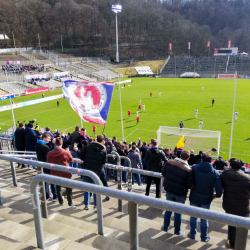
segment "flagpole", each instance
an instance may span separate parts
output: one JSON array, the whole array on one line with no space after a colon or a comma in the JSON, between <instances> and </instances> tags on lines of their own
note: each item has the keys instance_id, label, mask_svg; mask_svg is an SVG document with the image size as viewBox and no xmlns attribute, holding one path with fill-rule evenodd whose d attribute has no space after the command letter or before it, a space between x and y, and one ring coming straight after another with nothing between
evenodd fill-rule
<instances>
[{"instance_id":1,"label":"flagpole","mask_svg":"<svg viewBox=\"0 0 250 250\"><path fill-rule=\"evenodd\" d=\"M120 75L118 72L118 77L119 91L120 106L121 120L122 134L123 142L124 140L124 134L123 121L122 108L121 97L120 82Z\"/></svg>"},{"instance_id":2,"label":"flagpole","mask_svg":"<svg viewBox=\"0 0 250 250\"><path fill-rule=\"evenodd\" d=\"M16 125L14 115L12 103L11 94L10 92L10 104L12 113L13 125L14 125L13 128L13 134L14 132L14 128L15 130L14 126ZM7 70L5 70L6 77L7 81L7 85L8 83Z\"/></svg>"},{"instance_id":3,"label":"flagpole","mask_svg":"<svg viewBox=\"0 0 250 250\"><path fill-rule=\"evenodd\" d=\"M230 142L229 155L229 159L231 158L232 144L233 133L234 117L235 102L236 94L236 90L237 76L237 72L235 72L235 81L234 92L233 107L232 115L231 130Z\"/></svg>"}]
</instances>

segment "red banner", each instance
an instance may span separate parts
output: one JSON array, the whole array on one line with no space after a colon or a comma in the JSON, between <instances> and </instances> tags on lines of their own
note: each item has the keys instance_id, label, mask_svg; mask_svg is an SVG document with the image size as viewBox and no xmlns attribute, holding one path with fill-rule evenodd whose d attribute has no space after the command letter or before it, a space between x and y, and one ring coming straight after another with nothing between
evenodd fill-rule
<instances>
[{"instance_id":1,"label":"red banner","mask_svg":"<svg viewBox=\"0 0 250 250\"><path fill-rule=\"evenodd\" d=\"M228 48L231 48L231 40L229 40L228 43Z\"/></svg>"},{"instance_id":2,"label":"red banner","mask_svg":"<svg viewBox=\"0 0 250 250\"><path fill-rule=\"evenodd\" d=\"M25 96L26 95L29 95L41 93L48 92L49 91L49 87L42 87L44 88L29 89L24 91Z\"/></svg>"},{"instance_id":3,"label":"red banner","mask_svg":"<svg viewBox=\"0 0 250 250\"><path fill-rule=\"evenodd\" d=\"M210 41L207 42L207 47L210 47Z\"/></svg>"},{"instance_id":4,"label":"red banner","mask_svg":"<svg viewBox=\"0 0 250 250\"><path fill-rule=\"evenodd\" d=\"M191 42L188 42L188 48L190 51L191 46Z\"/></svg>"},{"instance_id":5,"label":"red banner","mask_svg":"<svg viewBox=\"0 0 250 250\"><path fill-rule=\"evenodd\" d=\"M172 50L172 43L169 43L169 50Z\"/></svg>"},{"instance_id":6,"label":"red banner","mask_svg":"<svg viewBox=\"0 0 250 250\"><path fill-rule=\"evenodd\" d=\"M216 77L219 79L234 79L235 77L235 75L234 74L230 74L224 75L226 74L221 74ZM237 78L239 78L239 75L237 75Z\"/></svg>"}]
</instances>

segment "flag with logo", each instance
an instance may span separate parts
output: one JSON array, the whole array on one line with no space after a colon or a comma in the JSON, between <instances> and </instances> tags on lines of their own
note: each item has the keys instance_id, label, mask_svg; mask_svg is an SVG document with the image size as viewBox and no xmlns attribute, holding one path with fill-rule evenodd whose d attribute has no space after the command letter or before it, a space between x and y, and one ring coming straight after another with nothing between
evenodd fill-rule
<instances>
[{"instance_id":1,"label":"flag with logo","mask_svg":"<svg viewBox=\"0 0 250 250\"><path fill-rule=\"evenodd\" d=\"M191 46L191 42L188 42L188 48L190 51Z\"/></svg>"},{"instance_id":2,"label":"flag with logo","mask_svg":"<svg viewBox=\"0 0 250 250\"><path fill-rule=\"evenodd\" d=\"M68 80L64 81L63 92L64 96L68 101L74 111L86 122L98 124L105 126L108 116L111 101L114 87L114 82L90 82L82 81Z\"/></svg>"},{"instance_id":3,"label":"flag with logo","mask_svg":"<svg viewBox=\"0 0 250 250\"><path fill-rule=\"evenodd\" d=\"M169 43L169 50L172 50L172 43Z\"/></svg>"},{"instance_id":4,"label":"flag with logo","mask_svg":"<svg viewBox=\"0 0 250 250\"><path fill-rule=\"evenodd\" d=\"M228 48L231 48L231 40L229 40L228 43Z\"/></svg>"},{"instance_id":5,"label":"flag with logo","mask_svg":"<svg viewBox=\"0 0 250 250\"><path fill-rule=\"evenodd\" d=\"M210 41L207 42L207 47L210 47Z\"/></svg>"},{"instance_id":6,"label":"flag with logo","mask_svg":"<svg viewBox=\"0 0 250 250\"><path fill-rule=\"evenodd\" d=\"M185 132L178 142L176 148L177 146L177 150L179 148L183 148L184 146L184 138Z\"/></svg>"}]
</instances>

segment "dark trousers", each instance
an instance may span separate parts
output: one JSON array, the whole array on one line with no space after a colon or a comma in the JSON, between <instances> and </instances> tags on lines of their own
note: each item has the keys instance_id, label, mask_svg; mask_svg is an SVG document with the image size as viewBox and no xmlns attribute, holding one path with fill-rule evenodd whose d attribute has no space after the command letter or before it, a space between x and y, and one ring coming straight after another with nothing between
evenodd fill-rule
<instances>
[{"instance_id":1,"label":"dark trousers","mask_svg":"<svg viewBox=\"0 0 250 250\"><path fill-rule=\"evenodd\" d=\"M72 189L70 188L66 188L67 197L68 205L71 206L72 204ZM57 194L59 203L62 204L63 204L63 200L61 190L61 186L56 185Z\"/></svg>"},{"instance_id":2,"label":"dark trousers","mask_svg":"<svg viewBox=\"0 0 250 250\"><path fill-rule=\"evenodd\" d=\"M228 239L232 248L236 247L235 246L236 234L237 228L232 226L228 226ZM243 238L245 236L243 236L244 234L244 232L239 231L239 233L240 233ZM247 216L242 216L245 217L249 217L249 214L245 215ZM248 236L246 235L245 235L246 238ZM237 229L240 230L240 229L241 228Z\"/></svg>"},{"instance_id":3,"label":"dark trousers","mask_svg":"<svg viewBox=\"0 0 250 250\"><path fill-rule=\"evenodd\" d=\"M156 186L156 198L159 198L160 190L160 188L161 178L151 177L153 176L147 176L147 182L146 191L146 195L148 196L150 191L150 187L152 182L153 179Z\"/></svg>"}]
</instances>

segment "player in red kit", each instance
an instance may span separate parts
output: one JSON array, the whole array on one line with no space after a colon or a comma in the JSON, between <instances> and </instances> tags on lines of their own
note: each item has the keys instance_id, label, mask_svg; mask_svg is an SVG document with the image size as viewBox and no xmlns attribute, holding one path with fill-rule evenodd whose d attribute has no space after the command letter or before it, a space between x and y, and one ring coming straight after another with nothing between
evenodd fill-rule
<instances>
[{"instance_id":1,"label":"player in red kit","mask_svg":"<svg viewBox=\"0 0 250 250\"><path fill-rule=\"evenodd\" d=\"M137 121L136 126L138 124L140 120L139 115L136 119Z\"/></svg>"},{"instance_id":2,"label":"player in red kit","mask_svg":"<svg viewBox=\"0 0 250 250\"><path fill-rule=\"evenodd\" d=\"M131 111L129 109L128 112L127 112L130 119Z\"/></svg>"},{"instance_id":3,"label":"player in red kit","mask_svg":"<svg viewBox=\"0 0 250 250\"><path fill-rule=\"evenodd\" d=\"M94 135L96 135L95 130L96 130L96 126L94 124L93 126L93 131Z\"/></svg>"},{"instance_id":4,"label":"player in red kit","mask_svg":"<svg viewBox=\"0 0 250 250\"><path fill-rule=\"evenodd\" d=\"M150 92L150 97L152 97L152 92Z\"/></svg>"},{"instance_id":5,"label":"player in red kit","mask_svg":"<svg viewBox=\"0 0 250 250\"><path fill-rule=\"evenodd\" d=\"M141 110L141 104L139 104L138 109L139 110Z\"/></svg>"}]
</instances>

